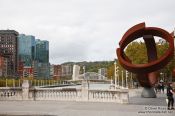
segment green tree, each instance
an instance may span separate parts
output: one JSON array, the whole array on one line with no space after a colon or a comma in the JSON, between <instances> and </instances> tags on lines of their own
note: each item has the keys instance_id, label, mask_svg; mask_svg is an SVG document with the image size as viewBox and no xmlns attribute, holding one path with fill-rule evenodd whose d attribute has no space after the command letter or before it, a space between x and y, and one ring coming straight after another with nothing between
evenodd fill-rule
<instances>
[{"instance_id":1,"label":"green tree","mask_svg":"<svg viewBox=\"0 0 175 116\"><path fill-rule=\"evenodd\" d=\"M146 45L144 43L135 41L133 42L127 46L126 50L125 48L125 53L130 60L131 60L133 64L144 64L148 62L147 52ZM156 43L157 54L158 58L159 58L163 56L167 50L169 46L170 45L166 42L161 42L163 43L157 42ZM174 67L175 63L175 58L174 58L170 61L172 62L170 62L162 69L160 71L167 74L167 76L170 76Z\"/></svg>"}]
</instances>

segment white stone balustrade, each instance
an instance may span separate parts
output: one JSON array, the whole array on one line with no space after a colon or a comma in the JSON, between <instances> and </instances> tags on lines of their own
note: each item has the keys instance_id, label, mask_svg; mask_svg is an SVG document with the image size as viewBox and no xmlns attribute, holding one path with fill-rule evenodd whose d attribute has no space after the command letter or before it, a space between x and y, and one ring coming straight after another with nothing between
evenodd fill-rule
<instances>
[{"instance_id":1,"label":"white stone balustrade","mask_svg":"<svg viewBox=\"0 0 175 116\"><path fill-rule=\"evenodd\" d=\"M32 96L36 99L34 100L57 100L76 101L78 94L78 90L74 89L66 89L68 90L60 89L54 89L38 88L40 89L35 89L31 90L34 91L31 93L34 93L30 96L34 95Z\"/></svg>"},{"instance_id":2,"label":"white stone balustrade","mask_svg":"<svg viewBox=\"0 0 175 116\"><path fill-rule=\"evenodd\" d=\"M126 90L89 90L89 101L94 101L105 102L109 102L124 103L128 103L129 101L128 91Z\"/></svg>"},{"instance_id":3,"label":"white stone balustrade","mask_svg":"<svg viewBox=\"0 0 175 116\"><path fill-rule=\"evenodd\" d=\"M1 87L0 90L0 100L22 100L22 89L17 87L12 87L14 88L8 87Z\"/></svg>"},{"instance_id":4,"label":"white stone balustrade","mask_svg":"<svg viewBox=\"0 0 175 116\"><path fill-rule=\"evenodd\" d=\"M79 89L71 89L73 88L67 89L69 88L63 89L45 88L30 88L28 92L28 93L25 92L26 88L22 88L17 87L15 88L0 88L0 100L49 100L68 101L78 101L97 102L107 102L124 103L128 103L129 101L128 90L124 90L120 89L116 90L97 90ZM27 98L24 98L25 97Z\"/></svg>"}]
</instances>

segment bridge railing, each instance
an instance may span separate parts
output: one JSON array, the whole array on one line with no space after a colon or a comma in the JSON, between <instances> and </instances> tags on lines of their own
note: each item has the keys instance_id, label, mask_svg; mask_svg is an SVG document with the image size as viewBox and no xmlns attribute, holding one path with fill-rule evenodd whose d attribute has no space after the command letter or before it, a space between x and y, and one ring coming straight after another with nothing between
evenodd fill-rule
<instances>
[{"instance_id":1,"label":"bridge railing","mask_svg":"<svg viewBox=\"0 0 175 116\"><path fill-rule=\"evenodd\" d=\"M121 90L96 90L78 89L57 89L39 88L36 89L34 88L29 89L28 94L24 93L25 91L22 90L22 88L0 88L0 100L47 100L66 101L81 101L100 102L108 102L123 103L127 103L129 102L128 93L127 91Z\"/></svg>"},{"instance_id":2,"label":"bridge railing","mask_svg":"<svg viewBox=\"0 0 175 116\"><path fill-rule=\"evenodd\" d=\"M74 101L78 101L103 102L107 102L124 103L128 103L129 101L129 95L127 90L117 89L119 90L91 90L87 88L85 87L87 86L82 86L82 88L81 89L71 88L61 88L63 89L57 88L29 88L29 85L27 81L24 81L22 85L22 87L12 87L14 88L6 87L1 87L0 90L0 100L47 100Z\"/></svg>"},{"instance_id":3,"label":"bridge railing","mask_svg":"<svg viewBox=\"0 0 175 116\"><path fill-rule=\"evenodd\" d=\"M122 103L126 103L130 102L128 100L129 95L128 97L128 91L120 90L89 90L89 101L93 101L106 102L111 102Z\"/></svg>"},{"instance_id":4,"label":"bridge railing","mask_svg":"<svg viewBox=\"0 0 175 116\"><path fill-rule=\"evenodd\" d=\"M75 89L53 89L40 88L36 89L31 89L29 92L29 99L38 100L53 100L68 101L76 101L76 100L78 96L79 93L80 95L80 91L79 91Z\"/></svg>"},{"instance_id":5,"label":"bridge railing","mask_svg":"<svg viewBox=\"0 0 175 116\"><path fill-rule=\"evenodd\" d=\"M14 87L1 87L0 90L0 100L22 100L22 88Z\"/></svg>"}]
</instances>

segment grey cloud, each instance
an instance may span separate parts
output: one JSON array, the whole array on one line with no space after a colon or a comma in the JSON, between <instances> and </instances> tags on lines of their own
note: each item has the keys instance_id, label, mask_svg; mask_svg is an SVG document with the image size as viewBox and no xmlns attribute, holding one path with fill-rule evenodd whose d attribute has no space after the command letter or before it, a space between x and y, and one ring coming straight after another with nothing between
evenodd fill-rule
<instances>
[{"instance_id":1,"label":"grey cloud","mask_svg":"<svg viewBox=\"0 0 175 116\"><path fill-rule=\"evenodd\" d=\"M112 60L116 57L115 50L117 46L120 39L127 29L136 24L145 21L147 26L157 26L165 29L171 32L175 25L175 19L174 15L175 7L174 8L175 0L169 0L165 1L163 0L154 0L150 1L146 0L133 0L131 1L127 0L0 0L0 12L1 16L0 21L0 29L14 29L21 33L33 35L40 39L47 40L50 42L50 63L61 63L65 61L82 61L87 60L91 61L96 60Z\"/></svg>"}]
</instances>

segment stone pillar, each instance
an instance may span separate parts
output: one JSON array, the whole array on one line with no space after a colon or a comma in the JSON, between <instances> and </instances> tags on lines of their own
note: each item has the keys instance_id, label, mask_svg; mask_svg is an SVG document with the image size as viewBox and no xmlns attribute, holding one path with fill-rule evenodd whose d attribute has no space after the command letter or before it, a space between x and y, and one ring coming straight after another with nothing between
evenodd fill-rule
<instances>
[{"instance_id":1,"label":"stone pillar","mask_svg":"<svg viewBox=\"0 0 175 116\"><path fill-rule=\"evenodd\" d=\"M120 102L123 104L129 103L129 93L128 92L130 91L126 90L121 90L120 93Z\"/></svg>"},{"instance_id":2,"label":"stone pillar","mask_svg":"<svg viewBox=\"0 0 175 116\"><path fill-rule=\"evenodd\" d=\"M146 98L156 98L156 94L153 87L149 88L148 87L144 87L141 94L141 97Z\"/></svg>"},{"instance_id":3,"label":"stone pillar","mask_svg":"<svg viewBox=\"0 0 175 116\"><path fill-rule=\"evenodd\" d=\"M81 100L84 101L88 101L89 99L89 93L88 89L87 85L88 87L87 83L88 84L86 80L84 80L82 81L81 94Z\"/></svg>"},{"instance_id":4,"label":"stone pillar","mask_svg":"<svg viewBox=\"0 0 175 116\"><path fill-rule=\"evenodd\" d=\"M28 80L23 80L22 87L22 100L28 100L29 98L29 84Z\"/></svg>"}]
</instances>

